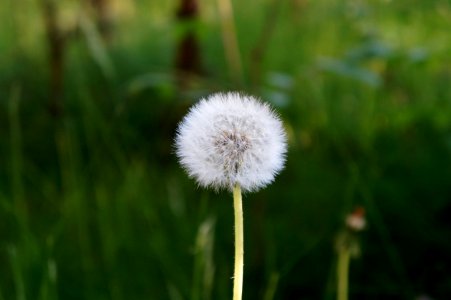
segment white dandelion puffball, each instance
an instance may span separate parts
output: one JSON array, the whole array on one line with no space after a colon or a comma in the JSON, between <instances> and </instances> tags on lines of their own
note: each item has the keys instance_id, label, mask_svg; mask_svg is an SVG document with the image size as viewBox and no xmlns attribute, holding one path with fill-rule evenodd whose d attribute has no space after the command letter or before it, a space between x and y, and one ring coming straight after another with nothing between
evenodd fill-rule
<instances>
[{"instance_id":1,"label":"white dandelion puffball","mask_svg":"<svg viewBox=\"0 0 451 300\"><path fill-rule=\"evenodd\" d=\"M285 132L281 121L274 111L269 106L250 96L230 92L213 94L194 105L179 125L175 142L176 152L181 164L191 177L195 178L200 186L212 187L217 190L223 188L232 190L235 184L239 184L243 191L255 191L271 183L284 166L287 145Z\"/></svg>"}]
</instances>

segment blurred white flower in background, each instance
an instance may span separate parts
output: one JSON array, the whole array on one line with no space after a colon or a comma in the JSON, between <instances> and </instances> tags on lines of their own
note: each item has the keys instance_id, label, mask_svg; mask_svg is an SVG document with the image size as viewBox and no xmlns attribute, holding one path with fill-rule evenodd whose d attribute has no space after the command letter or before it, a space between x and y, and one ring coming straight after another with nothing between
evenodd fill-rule
<instances>
[{"instance_id":1,"label":"blurred white flower in background","mask_svg":"<svg viewBox=\"0 0 451 300\"><path fill-rule=\"evenodd\" d=\"M347 227L353 231L358 232L364 230L366 226L365 212L364 208L359 206L350 214L348 214L345 220Z\"/></svg>"},{"instance_id":2,"label":"blurred white flower in background","mask_svg":"<svg viewBox=\"0 0 451 300\"><path fill-rule=\"evenodd\" d=\"M244 191L255 191L271 183L284 166L287 145L285 132L281 121L269 105L261 102L253 97L233 92L213 94L194 105L179 125L175 143L177 155L183 167L187 170L188 174L204 187L212 187L217 190L223 188L231 190L235 184L239 184Z\"/></svg>"}]
</instances>

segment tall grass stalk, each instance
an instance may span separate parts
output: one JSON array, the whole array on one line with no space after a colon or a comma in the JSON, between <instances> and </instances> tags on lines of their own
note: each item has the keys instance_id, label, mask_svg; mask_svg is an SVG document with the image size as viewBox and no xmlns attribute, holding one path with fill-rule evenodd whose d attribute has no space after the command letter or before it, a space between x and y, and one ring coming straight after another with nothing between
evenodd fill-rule
<instances>
[{"instance_id":1,"label":"tall grass stalk","mask_svg":"<svg viewBox=\"0 0 451 300\"><path fill-rule=\"evenodd\" d=\"M24 202L24 192L22 178L22 164L23 160L22 155L22 138L19 113L19 107L21 94L21 90L19 86L14 86L12 89L9 104L9 113L10 135L11 179L11 188L13 196L16 216L19 224L25 228L27 225L27 214L26 205Z\"/></svg>"},{"instance_id":2,"label":"tall grass stalk","mask_svg":"<svg viewBox=\"0 0 451 300\"><path fill-rule=\"evenodd\" d=\"M215 217L209 217L203 221L199 227L195 243L195 257L193 279L191 294L191 300L198 300L202 299L204 300L211 299L211 295L214 278L214 270L213 253L214 239Z\"/></svg>"},{"instance_id":3,"label":"tall grass stalk","mask_svg":"<svg viewBox=\"0 0 451 300\"><path fill-rule=\"evenodd\" d=\"M11 244L8 248L10 263L11 261L11 266L13 274L14 285L16 296L15 300L26 300L26 292L24 277L20 260L17 247Z\"/></svg>"},{"instance_id":4,"label":"tall grass stalk","mask_svg":"<svg viewBox=\"0 0 451 300\"><path fill-rule=\"evenodd\" d=\"M51 258L49 258L43 269L43 278L40 290L40 295L38 299L41 300L58 300L57 275L57 266L55 260Z\"/></svg>"},{"instance_id":5,"label":"tall grass stalk","mask_svg":"<svg viewBox=\"0 0 451 300\"><path fill-rule=\"evenodd\" d=\"M264 296L263 300L270 300L274 299L274 298L277 288L278 283L280 276L281 275L277 272L272 272L269 278L268 286L267 287Z\"/></svg>"},{"instance_id":6,"label":"tall grass stalk","mask_svg":"<svg viewBox=\"0 0 451 300\"><path fill-rule=\"evenodd\" d=\"M231 0L217 0L220 17L222 32L223 43L227 61L229 65L232 80L236 80L238 84L243 82L243 72L240 53L235 25L234 20L233 13L233 9L232 5Z\"/></svg>"}]
</instances>

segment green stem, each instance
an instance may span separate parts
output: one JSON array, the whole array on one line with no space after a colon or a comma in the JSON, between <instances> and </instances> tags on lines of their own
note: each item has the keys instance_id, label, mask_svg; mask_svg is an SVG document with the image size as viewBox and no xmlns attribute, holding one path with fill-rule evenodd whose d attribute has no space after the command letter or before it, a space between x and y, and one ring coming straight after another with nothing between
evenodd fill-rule
<instances>
[{"instance_id":1,"label":"green stem","mask_svg":"<svg viewBox=\"0 0 451 300\"><path fill-rule=\"evenodd\" d=\"M337 273L338 283L337 300L348 300L348 282L349 270L350 258L351 254L348 247L342 247L338 252L338 256Z\"/></svg>"},{"instance_id":2,"label":"green stem","mask_svg":"<svg viewBox=\"0 0 451 300\"><path fill-rule=\"evenodd\" d=\"M240 184L236 184L233 190L234 205L235 225L235 256L234 277L233 300L241 300L242 298L243 281L244 249L243 219L242 200Z\"/></svg>"}]
</instances>

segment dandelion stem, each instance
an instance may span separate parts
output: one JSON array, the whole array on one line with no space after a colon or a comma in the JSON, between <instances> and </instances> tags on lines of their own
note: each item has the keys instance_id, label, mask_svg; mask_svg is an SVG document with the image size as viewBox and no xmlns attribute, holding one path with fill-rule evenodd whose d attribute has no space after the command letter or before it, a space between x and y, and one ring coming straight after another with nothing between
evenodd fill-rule
<instances>
[{"instance_id":1,"label":"dandelion stem","mask_svg":"<svg viewBox=\"0 0 451 300\"><path fill-rule=\"evenodd\" d=\"M234 277L233 300L241 300L242 296L243 282L244 249L243 218L242 201L241 188L239 184L236 184L233 189L235 224L235 258Z\"/></svg>"},{"instance_id":2,"label":"dandelion stem","mask_svg":"<svg viewBox=\"0 0 451 300\"><path fill-rule=\"evenodd\" d=\"M349 266L351 253L348 247L342 247L338 252L337 276L338 281L337 300L348 300L348 286Z\"/></svg>"}]
</instances>

